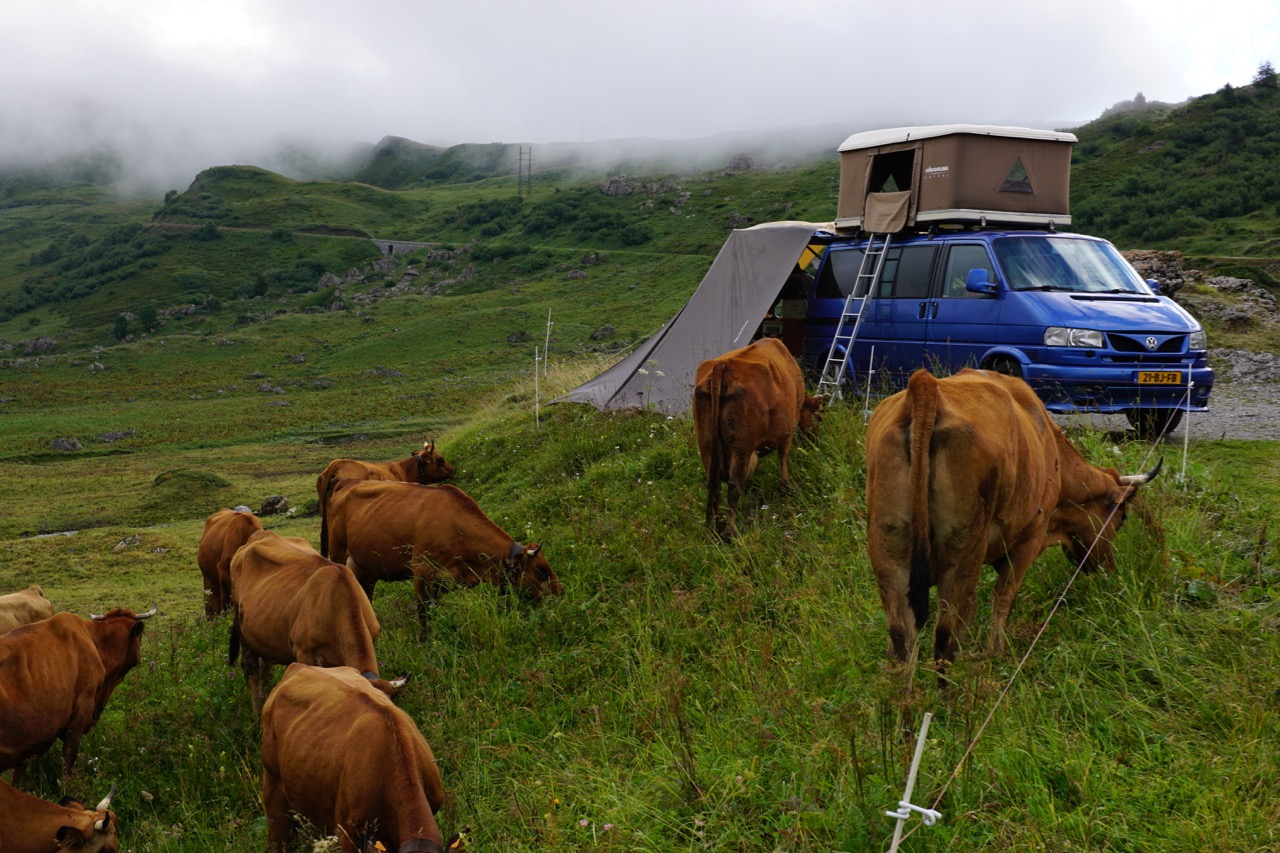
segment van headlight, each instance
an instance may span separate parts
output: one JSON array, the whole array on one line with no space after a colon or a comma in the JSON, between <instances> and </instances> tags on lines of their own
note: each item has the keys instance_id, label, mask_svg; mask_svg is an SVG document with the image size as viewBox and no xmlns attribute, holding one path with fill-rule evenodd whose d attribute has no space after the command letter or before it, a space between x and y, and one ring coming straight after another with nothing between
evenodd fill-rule
<instances>
[{"instance_id":1,"label":"van headlight","mask_svg":"<svg viewBox=\"0 0 1280 853\"><path fill-rule=\"evenodd\" d=\"M1188 338L1188 349L1194 351L1207 350L1207 338L1205 330L1201 329L1191 333Z\"/></svg>"},{"instance_id":2,"label":"van headlight","mask_svg":"<svg viewBox=\"0 0 1280 853\"><path fill-rule=\"evenodd\" d=\"M1100 331L1084 329L1057 327L1050 327L1045 330L1044 341L1045 346L1058 346L1083 347L1099 349L1103 347L1103 336Z\"/></svg>"}]
</instances>

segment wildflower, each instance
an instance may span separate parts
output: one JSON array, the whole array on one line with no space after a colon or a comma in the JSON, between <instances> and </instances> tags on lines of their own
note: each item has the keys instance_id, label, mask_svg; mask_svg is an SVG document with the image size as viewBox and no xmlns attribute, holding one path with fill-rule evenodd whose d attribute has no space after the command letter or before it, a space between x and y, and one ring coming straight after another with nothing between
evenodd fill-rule
<instances>
[{"instance_id":1,"label":"wildflower","mask_svg":"<svg viewBox=\"0 0 1280 853\"><path fill-rule=\"evenodd\" d=\"M585 818L579 819L579 825L584 828L588 827L590 824L589 820Z\"/></svg>"}]
</instances>

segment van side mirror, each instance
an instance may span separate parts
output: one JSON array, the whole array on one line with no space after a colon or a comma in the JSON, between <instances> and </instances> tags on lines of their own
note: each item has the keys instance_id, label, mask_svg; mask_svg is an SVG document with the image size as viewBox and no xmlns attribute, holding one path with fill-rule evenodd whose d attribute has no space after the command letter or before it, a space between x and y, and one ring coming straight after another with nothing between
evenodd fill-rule
<instances>
[{"instance_id":1,"label":"van side mirror","mask_svg":"<svg viewBox=\"0 0 1280 853\"><path fill-rule=\"evenodd\" d=\"M995 294L997 291L997 287L994 283L990 281L988 270L984 268L974 268L969 271L966 278L966 291L985 294Z\"/></svg>"},{"instance_id":2,"label":"van side mirror","mask_svg":"<svg viewBox=\"0 0 1280 853\"><path fill-rule=\"evenodd\" d=\"M1159 281L1155 279L1146 279L1145 282L1151 290L1153 294L1158 295L1161 293L1161 287Z\"/></svg>"}]
</instances>

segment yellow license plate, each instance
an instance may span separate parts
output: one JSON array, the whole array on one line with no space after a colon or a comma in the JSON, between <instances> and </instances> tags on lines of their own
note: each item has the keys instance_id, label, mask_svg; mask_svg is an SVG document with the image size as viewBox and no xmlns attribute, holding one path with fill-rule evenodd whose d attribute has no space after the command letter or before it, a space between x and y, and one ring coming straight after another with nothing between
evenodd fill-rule
<instances>
[{"instance_id":1,"label":"yellow license plate","mask_svg":"<svg viewBox=\"0 0 1280 853\"><path fill-rule=\"evenodd\" d=\"M1184 383L1183 375L1177 371L1139 371L1137 374L1137 384L1174 385L1179 385Z\"/></svg>"}]
</instances>

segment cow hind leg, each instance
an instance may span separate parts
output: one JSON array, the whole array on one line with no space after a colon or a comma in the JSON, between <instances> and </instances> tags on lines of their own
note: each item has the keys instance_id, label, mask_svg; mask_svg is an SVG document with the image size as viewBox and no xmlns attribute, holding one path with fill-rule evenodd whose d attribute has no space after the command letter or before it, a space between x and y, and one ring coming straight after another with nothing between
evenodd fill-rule
<instances>
[{"instance_id":1,"label":"cow hind leg","mask_svg":"<svg viewBox=\"0 0 1280 853\"><path fill-rule=\"evenodd\" d=\"M288 801L281 782L271 772L264 772L263 781L263 799L268 831L267 850L271 853L285 853L292 843L295 832L295 828Z\"/></svg>"},{"instance_id":2,"label":"cow hind leg","mask_svg":"<svg viewBox=\"0 0 1280 853\"><path fill-rule=\"evenodd\" d=\"M241 663L248 687L256 716L261 716L264 699L264 680L267 667L262 659L256 653L246 646L241 651Z\"/></svg>"},{"instance_id":3,"label":"cow hind leg","mask_svg":"<svg viewBox=\"0 0 1280 853\"><path fill-rule=\"evenodd\" d=\"M915 658L918 627L915 615L909 604L907 594L906 572L895 565L884 569L877 567L876 572L881 602L888 622L889 652L890 658L902 664Z\"/></svg>"},{"instance_id":4,"label":"cow hind leg","mask_svg":"<svg viewBox=\"0 0 1280 853\"><path fill-rule=\"evenodd\" d=\"M708 481L707 489L706 512L706 526L720 530L718 519L720 507L720 494L721 488L719 478L715 478Z\"/></svg>"},{"instance_id":5,"label":"cow hind leg","mask_svg":"<svg viewBox=\"0 0 1280 853\"><path fill-rule=\"evenodd\" d=\"M739 480L731 476L728 481L725 516L718 529L722 538L727 541L737 536L738 531L736 522L738 506L742 489Z\"/></svg>"},{"instance_id":6,"label":"cow hind leg","mask_svg":"<svg viewBox=\"0 0 1280 853\"><path fill-rule=\"evenodd\" d=\"M940 672L950 663L954 661L976 613L977 601L976 587L982 564L980 558L946 567L938 581L938 613L935 631L934 658Z\"/></svg>"}]
</instances>

